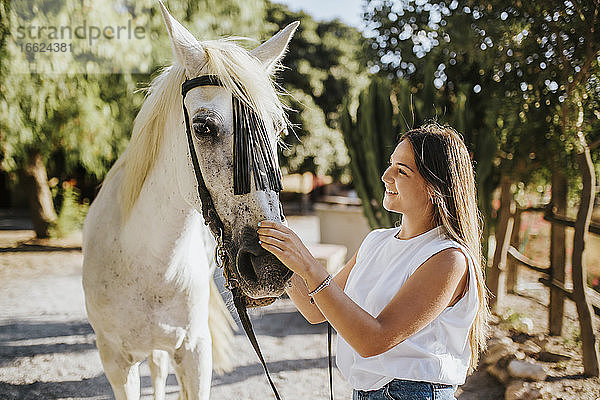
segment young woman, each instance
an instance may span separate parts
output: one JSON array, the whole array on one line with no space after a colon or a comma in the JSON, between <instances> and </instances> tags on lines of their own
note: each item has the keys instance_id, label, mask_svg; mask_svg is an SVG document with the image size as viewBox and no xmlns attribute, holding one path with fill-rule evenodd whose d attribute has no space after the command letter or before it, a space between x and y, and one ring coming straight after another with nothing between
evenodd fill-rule
<instances>
[{"instance_id":1,"label":"young woman","mask_svg":"<svg viewBox=\"0 0 600 400\"><path fill-rule=\"evenodd\" d=\"M367 235L356 254L333 278L310 253L293 231L281 224L265 221L259 224L258 233L261 246L279 258L294 274L287 292L299 310L310 323L329 321L339 334L336 357L338 368L354 388L353 399L367 400L392 399L453 399L456 388L477 365L479 352L484 348L488 314L486 289L481 268L480 231L473 170L468 152L459 134L451 128L430 124L404 133L392 154L389 166L381 178L385 188L384 209L402 214L401 227L387 229L376 229Z\"/></svg>"}]
</instances>

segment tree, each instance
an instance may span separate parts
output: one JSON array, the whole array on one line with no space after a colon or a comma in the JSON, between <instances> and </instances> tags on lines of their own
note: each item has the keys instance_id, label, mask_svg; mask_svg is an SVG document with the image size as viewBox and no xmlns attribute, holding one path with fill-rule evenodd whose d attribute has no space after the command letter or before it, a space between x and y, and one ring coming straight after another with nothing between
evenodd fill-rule
<instances>
[{"instance_id":1,"label":"tree","mask_svg":"<svg viewBox=\"0 0 600 400\"><path fill-rule=\"evenodd\" d=\"M133 120L143 100L143 94L135 90L150 80L150 75L160 66L171 62L169 43L163 21L155 1L147 0L128 3L118 10L112 3L94 3L92 7L72 0L55 1L43 0L31 1L13 0L2 3L2 28L1 47L0 140L1 168L26 183L36 234L40 237L48 236L48 229L56 218L48 183L48 174L67 180L77 173L98 183L127 144ZM213 39L224 34L258 36L261 31L264 8L264 0L250 0L242 5L234 1L172 2L172 13L191 25L191 30L201 39ZM72 46L72 51L41 52L38 45L51 39ZM117 25L142 29L141 41L135 36L116 40ZM75 31L74 37L53 39L50 35L52 28L69 28ZM102 35L96 39L92 38L94 28L100 28Z\"/></svg>"},{"instance_id":2,"label":"tree","mask_svg":"<svg viewBox=\"0 0 600 400\"><path fill-rule=\"evenodd\" d=\"M6 17L7 38L2 56L2 92L0 96L2 169L14 173L25 186L30 204L34 228L38 237L45 237L56 216L48 184L47 170L56 166L64 168L62 174L71 172L80 165L89 173L99 176L105 171L108 163L117 156L123 136L115 134L119 124L119 112L129 109L126 104L121 108L114 104L110 95L102 97L100 77L90 72L100 70L106 61L102 56L92 57L91 46L84 40L70 45L82 44L81 53L71 53L57 42L56 51L43 51L38 46L47 44L49 40L61 40L61 37L45 36L39 27L60 29L58 22L69 21L69 26L73 27L90 15L90 10L75 7L70 1L58 7L53 3L42 1L32 4L15 1L4 3L3 13ZM108 80L121 86L126 85L131 92L135 88L131 79L108 75ZM130 55L129 62L137 58L132 43L117 43ZM100 13L110 12L101 7Z\"/></svg>"},{"instance_id":3,"label":"tree","mask_svg":"<svg viewBox=\"0 0 600 400\"><path fill-rule=\"evenodd\" d=\"M534 129L537 122L552 123L552 129L545 132L545 137L559 153L575 160L583 184L575 226L572 261L573 294L577 305L583 341L584 367L586 375L599 376L599 357L594 333L591 307L586 296L586 278L583 254L595 196L595 172L588 141L597 139L598 132L592 130L600 116L593 114L589 108L590 98L597 97L597 77L600 70L600 32L597 28L599 19L600 3L592 0L562 2L529 1L516 3L502 1L488 2L472 1L473 10L482 14L481 23L475 23L476 27L495 39L496 47L493 58L494 80L503 80L508 87L515 88L517 80L523 93L514 100L524 109L519 114L521 121ZM547 157L547 163L554 172L565 167L564 157L556 156ZM539 127L536 132L543 132L545 128ZM514 29L507 32L506 24ZM540 142L536 140L535 145L540 146Z\"/></svg>"},{"instance_id":4,"label":"tree","mask_svg":"<svg viewBox=\"0 0 600 400\"><path fill-rule=\"evenodd\" d=\"M302 21L284 59L285 68L278 74L278 81L290 95L287 99L292 110L289 114L290 121L295 125L294 132L300 142L296 144L294 139L288 140L291 146L283 152L282 166L290 172L303 172L310 171L319 174L331 174L337 180L349 180L348 164L349 160L337 122L343 100L349 95L353 98L357 97L360 90L368 83L366 67L361 62L360 57L364 41L359 31L336 20L318 22L304 12L293 12L283 5L268 2L266 10L267 31L264 35L271 35L280 27L297 20Z\"/></svg>"}]
</instances>

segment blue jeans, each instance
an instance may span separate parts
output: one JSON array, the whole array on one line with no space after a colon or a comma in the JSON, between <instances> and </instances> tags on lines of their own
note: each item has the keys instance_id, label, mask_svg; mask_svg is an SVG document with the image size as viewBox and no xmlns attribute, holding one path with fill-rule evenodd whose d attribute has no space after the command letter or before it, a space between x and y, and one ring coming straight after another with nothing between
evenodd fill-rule
<instances>
[{"instance_id":1,"label":"blue jeans","mask_svg":"<svg viewBox=\"0 0 600 400\"><path fill-rule=\"evenodd\" d=\"M443 384L395 379L380 389L372 391L367 391L353 390L353 400L450 400L455 399L454 394L458 386L447 385Z\"/></svg>"}]
</instances>

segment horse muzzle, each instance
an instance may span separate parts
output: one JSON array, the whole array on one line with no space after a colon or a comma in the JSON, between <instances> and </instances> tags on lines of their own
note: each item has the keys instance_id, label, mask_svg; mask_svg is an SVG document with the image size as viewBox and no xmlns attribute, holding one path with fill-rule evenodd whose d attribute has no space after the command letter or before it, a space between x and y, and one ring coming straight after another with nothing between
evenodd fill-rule
<instances>
[{"instance_id":1,"label":"horse muzzle","mask_svg":"<svg viewBox=\"0 0 600 400\"><path fill-rule=\"evenodd\" d=\"M259 247L258 250L245 247L239 250L237 254L235 266L237 270L239 280L238 285L247 296L256 299L266 297L277 297L283 294L287 282L292 276L293 272L286 267L272 254Z\"/></svg>"},{"instance_id":2,"label":"horse muzzle","mask_svg":"<svg viewBox=\"0 0 600 400\"><path fill-rule=\"evenodd\" d=\"M246 228L234 259L236 261L232 267L236 270L234 274L237 278L236 284L242 291L247 296L254 299L258 299L266 297L277 297L283 294L286 284L293 274L277 257L262 248L258 243L258 236L256 232L251 233Z\"/></svg>"}]
</instances>

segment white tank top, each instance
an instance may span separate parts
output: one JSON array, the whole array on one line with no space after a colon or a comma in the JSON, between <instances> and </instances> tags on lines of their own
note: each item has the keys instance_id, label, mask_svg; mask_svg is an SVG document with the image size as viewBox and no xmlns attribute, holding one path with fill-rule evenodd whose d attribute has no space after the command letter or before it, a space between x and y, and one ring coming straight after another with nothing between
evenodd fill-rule
<instances>
[{"instance_id":1,"label":"white tank top","mask_svg":"<svg viewBox=\"0 0 600 400\"><path fill-rule=\"evenodd\" d=\"M447 308L427 326L384 353L366 358L362 357L338 334L336 361L338 368L355 390L377 390L396 378L408 380L455 385L462 385L465 381L471 355L468 335L479 305L474 262L467 250L458 243L448 238L443 227L439 226L411 239L403 240L394 237L400 228L378 229L369 233L358 250L356 262L349 275L344 291L355 302L374 317L378 316L408 278L430 257L447 248L460 248L468 259L469 277L466 292L456 304Z\"/></svg>"}]
</instances>

